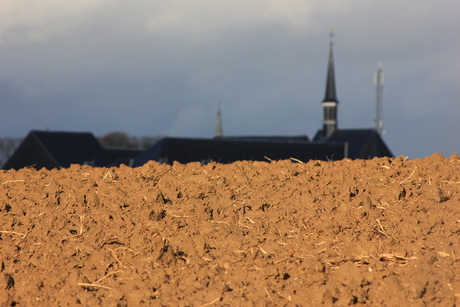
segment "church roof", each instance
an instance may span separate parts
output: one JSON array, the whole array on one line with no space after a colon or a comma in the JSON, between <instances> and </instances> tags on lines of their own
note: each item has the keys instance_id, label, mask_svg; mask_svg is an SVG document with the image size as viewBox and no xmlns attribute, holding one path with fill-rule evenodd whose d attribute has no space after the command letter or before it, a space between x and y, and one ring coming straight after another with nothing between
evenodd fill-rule
<instances>
[{"instance_id":1,"label":"church roof","mask_svg":"<svg viewBox=\"0 0 460 307\"><path fill-rule=\"evenodd\" d=\"M271 138L259 139L254 138L244 140L244 138L236 139L204 139L182 138L174 138L166 137L156 143L145 152L137 157L133 165L134 167L143 165L148 161L152 160L164 163L171 163L176 160L181 163L198 162L206 163L212 161L223 163L231 163L236 161L245 160L259 161L276 160L294 158L304 161L315 159L323 160L344 158L344 150L345 148L343 143L314 143L303 141L269 139Z\"/></svg>"},{"instance_id":2,"label":"church roof","mask_svg":"<svg viewBox=\"0 0 460 307\"><path fill-rule=\"evenodd\" d=\"M347 158L356 159L370 159L376 157L393 157L393 155L377 131L373 129L338 129L332 133L332 135L326 138L325 138L321 129L316 134L313 140L320 142L337 142L346 143L348 148Z\"/></svg>"}]
</instances>

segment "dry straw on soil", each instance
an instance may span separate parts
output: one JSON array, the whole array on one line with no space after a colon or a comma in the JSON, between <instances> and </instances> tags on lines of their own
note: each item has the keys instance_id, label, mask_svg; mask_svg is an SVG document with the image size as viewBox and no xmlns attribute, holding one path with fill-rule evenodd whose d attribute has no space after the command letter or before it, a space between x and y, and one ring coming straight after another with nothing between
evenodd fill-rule
<instances>
[{"instance_id":1,"label":"dry straw on soil","mask_svg":"<svg viewBox=\"0 0 460 307\"><path fill-rule=\"evenodd\" d=\"M98 168L74 165L68 169L47 171L27 169L0 172L0 306L150 306L257 306L378 305L453 306L460 303L460 194L460 158L456 155L446 158L436 154L423 160L409 160L403 157L367 160L309 161L238 162L228 165L213 163L203 166L198 163L165 165L151 162L142 167Z\"/></svg>"}]
</instances>

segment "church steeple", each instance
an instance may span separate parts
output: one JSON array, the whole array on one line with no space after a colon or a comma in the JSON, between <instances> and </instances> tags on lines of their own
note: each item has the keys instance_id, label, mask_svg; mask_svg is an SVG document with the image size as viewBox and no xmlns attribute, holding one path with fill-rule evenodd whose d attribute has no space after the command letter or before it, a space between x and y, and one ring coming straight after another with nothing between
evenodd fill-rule
<instances>
[{"instance_id":1,"label":"church steeple","mask_svg":"<svg viewBox=\"0 0 460 307\"><path fill-rule=\"evenodd\" d=\"M332 42L333 35L332 28L331 31L331 38L328 65L326 85L325 97L322 102L323 110L323 134L326 138L330 136L337 128L337 109L338 101L336 93L335 78L334 64L333 51L333 40Z\"/></svg>"}]
</instances>

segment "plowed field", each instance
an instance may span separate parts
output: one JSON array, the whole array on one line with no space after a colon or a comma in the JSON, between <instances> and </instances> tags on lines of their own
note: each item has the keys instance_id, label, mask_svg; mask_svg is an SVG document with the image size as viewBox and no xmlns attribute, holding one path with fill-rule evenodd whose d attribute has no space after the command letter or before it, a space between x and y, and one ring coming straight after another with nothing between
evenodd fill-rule
<instances>
[{"instance_id":1,"label":"plowed field","mask_svg":"<svg viewBox=\"0 0 460 307\"><path fill-rule=\"evenodd\" d=\"M76 165L62 170L40 170L0 171L0 306L318 306L372 305L377 306L452 306L460 304L460 160L458 154L448 158L435 154L422 160L409 160L404 157L367 160L317 161L238 162L227 165L212 163L203 166L199 163L166 165L150 162L142 167L96 168Z\"/></svg>"}]
</instances>

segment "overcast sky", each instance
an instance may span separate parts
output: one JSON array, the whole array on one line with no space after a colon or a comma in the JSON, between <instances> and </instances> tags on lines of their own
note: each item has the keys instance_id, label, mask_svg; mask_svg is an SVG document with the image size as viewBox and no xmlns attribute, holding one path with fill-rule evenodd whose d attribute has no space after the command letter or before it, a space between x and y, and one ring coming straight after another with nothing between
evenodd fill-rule
<instances>
[{"instance_id":1,"label":"overcast sky","mask_svg":"<svg viewBox=\"0 0 460 307\"><path fill-rule=\"evenodd\" d=\"M382 60L385 77L385 90L383 112L385 131L384 139L396 157L402 155L412 158L422 158L436 152L449 156L454 152L460 153L460 58L459 20L460 5L458 0L391 0L383 1L361 0L337 1L319 0L129 0L86 0L72 1L50 0L0 0L0 137L24 137L31 129L62 131L91 131L98 137L112 131L122 131L134 136L157 136L214 137L217 108L221 104L224 135L308 135L311 139L321 127L322 115L321 102L324 98L330 27L334 25L334 50L337 93L339 101L339 128L370 128L375 115L375 92L373 76Z\"/></svg>"}]
</instances>

